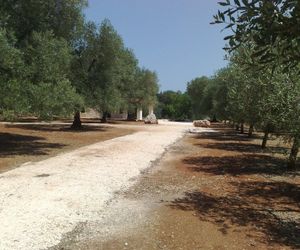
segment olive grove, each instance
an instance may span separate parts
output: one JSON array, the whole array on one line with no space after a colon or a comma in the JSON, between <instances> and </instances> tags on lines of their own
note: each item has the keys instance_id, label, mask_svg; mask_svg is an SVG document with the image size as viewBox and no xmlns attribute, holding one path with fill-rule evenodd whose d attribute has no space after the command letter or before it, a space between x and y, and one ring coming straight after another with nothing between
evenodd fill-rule
<instances>
[{"instance_id":1,"label":"olive grove","mask_svg":"<svg viewBox=\"0 0 300 250\"><path fill-rule=\"evenodd\" d=\"M86 0L45 1L29 0L0 0L0 118L12 120L25 115L35 116L41 119L52 119L58 117L69 117L74 114L73 128L81 128L80 111L86 108L93 108L104 114L102 118L105 122L109 112L117 112L121 109L133 109L140 105L156 101L156 95L158 91L158 80L154 72L139 67L138 62L132 50L125 46L122 38L108 20L104 20L100 26L85 20L82 10L88 5ZM142 79L142 74L152 76ZM138 97L139 101L135 101Z\"/></svg>"}]
</instances>

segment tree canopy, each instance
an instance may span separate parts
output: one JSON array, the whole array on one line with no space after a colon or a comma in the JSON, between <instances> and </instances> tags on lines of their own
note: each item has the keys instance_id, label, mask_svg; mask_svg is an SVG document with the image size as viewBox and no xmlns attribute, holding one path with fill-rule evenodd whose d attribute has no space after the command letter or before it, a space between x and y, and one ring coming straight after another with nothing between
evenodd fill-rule
<instances>
[{"instance_id":1,"label":"tree canopy","mask_svg":"<svg viewBox=\"0 0 300 250\"><path fill-rule=\"evenodd\" d=\"M277 0L273 1L257 0L227 0L219 3L225 10L221 10L216 14L214 23L221 23L226 25L226 28L231 30L232 34L224 38L229 41L227 49L231 51L235 50L240 46L250 41L254 44L254 48L252 52L252 59L256 59L259 63L263 65L272 63L274 66L280 63L287 67L298 67L300 60L300 2L297 0Z\"/></svg>"},{"instance_id":2,"label":"tree canopy","mask_svg":"<svg viewBox=\"0 0 300 250\"><path fill-rule=\"evenodd\" d=\"M82 10L87 4L87 0L58 0L52 1L26 0L0 0L0 73L1 98L0 103L0 117L12 119L17 116L28 115L33 115L43 119L52 119L58 116L66 117L75 112L80 121L79 113L84 107L96 109L105 115L111 112L115 112L155 103L158 90L158 79L155 73L149 70L139 68L137 60L132 50L125 46L122 38L113 27L109 20L104 20L99 26L92 22L85 22Z\"/></svg>"}]
</instances>

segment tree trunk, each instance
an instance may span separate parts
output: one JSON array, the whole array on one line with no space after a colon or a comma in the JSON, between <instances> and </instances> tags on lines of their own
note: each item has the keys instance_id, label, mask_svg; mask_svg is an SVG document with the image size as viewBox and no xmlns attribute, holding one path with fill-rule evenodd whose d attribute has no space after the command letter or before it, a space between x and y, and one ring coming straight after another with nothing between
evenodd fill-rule
<instances>
[{"instance_id":1,"label":"tree trunk","mask_svg":"<svg viewBox=\"0 0 300 250\"><path fill-rule=\"evenodd\" d=\"M74 119L71 127L73 129L82 129L82 125L80 115L80 111L76 111L74 115Z\"/></svg>"},{"instance_id":2,"label":"tree trunk","mask_svg":"<svg viewBox=\"0 0 300 250\"><path fill-rule=\"evenodd\" d=\"M242 122L241 125L241 129L240 133L243 134L244 134L244 122Z\"/></svg>"},{"instance_id":3,"label":"tree trunk","mask_svg":"<svg viewBox=\"0 0 300 250\"><path fill-rule=\"evenodd\" d=\"M106 110L103 114L101 121L101 123L107 123L108 112Z\"/></svg>"},{"instance_id":4,"label":"tree trunk","mask_svg":"<svg viewBox=\"0 0 300 250\"><path fill-rule=\"evenodd\" d=\"M251 138L253 134L254 129L254 125L252 124L251 123L249 129L248 133L248 137Z\"/></svg>"},{"instance_id":5,"label":"tree trunk","mask_svg":"<svg viewBox=\"0 0 300 250\"><path fill-rule=\"evenodd\" d=\"M262 143L262 149L265 149L266 147L268 138L269 132L267 129L264 133L264 135Z\"/></svg>"},{"instance_id":6,"label":"tree trunk","mask_svg":"<svg viewBox=\"0 0 300 250\"><path fill-rule=\"evenodd\" d=\"M210 121L216 123L217 122L217 118L216 115L213 115L213 119Z\"/></svg>"},{"instance_id":7,"label":"tree trunk","mask_svg":"<svg viewBox=\"0 0 300 250\"><path fill-rule=\"evenodd\" d=\"M295 135L293 145L290 153L288 165L288 169L294 170L296 169L297 157L299 151L300 143L300 137L296 136Z\"/></svg>"},{"instance_id":8,"label":"tree trunk","mask_svg":"<svg viewBox=\"0 0 300 250\"><path fill-rule=\"evenodd\" d=\"M237 124L235 125L236 131L239 131L239 124Z\"/></svg>"}]
</instances>

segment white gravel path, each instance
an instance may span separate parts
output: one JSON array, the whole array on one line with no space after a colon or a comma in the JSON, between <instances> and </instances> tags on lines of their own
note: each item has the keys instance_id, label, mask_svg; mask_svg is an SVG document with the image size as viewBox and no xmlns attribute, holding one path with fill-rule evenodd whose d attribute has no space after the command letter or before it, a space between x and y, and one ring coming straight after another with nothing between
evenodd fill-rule
<instances>
[{"instance_id":1,"label":"white gravel path","mask_svg":"<svg viewBox=\"0 0 300 250\"><path fill-rule=\"evenodd\" d=\"M145 131L141 131L133 134L98 143L36 163L27 163L18 168L0 175L0 250L19 249L25 250L44 249L58 244L64 234L73 230L78 223L88 221L99 220L101 213L105 210L107 202L111 199L116 191L127 188L134 183L133 178L138 176L140 172L150 166L151 162L159 158L166 148L182 136L187 129L191 127L191 124L169 124L165 121L162 125L146 127Z\"/></svg>"}]
</instances>

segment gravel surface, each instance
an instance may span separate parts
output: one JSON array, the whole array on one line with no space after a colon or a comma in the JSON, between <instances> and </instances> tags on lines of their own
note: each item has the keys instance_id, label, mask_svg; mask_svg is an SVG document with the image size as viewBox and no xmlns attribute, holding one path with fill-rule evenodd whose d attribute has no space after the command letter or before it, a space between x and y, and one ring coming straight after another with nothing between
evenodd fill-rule
<instances>
[{"instance_id":1,"label":"gravel surface","mask_svg":"<svg viewBox=\"0 0 300 250\"><path fill-rule=\"evenodd\" d=\"M106 208L116 192L127 188L134 184L136 178L142 171L146 169L165 152L166 148L175 142L191 127L190 123L181 124L169 123L165 122L157 126L145 126L145 130L129 135L98 143L36 163L27 163L18 168L0 175L0 249L32 249L44 249L58 244L63 236L75 229L78 224L88 222L96 221L100 219Z\"/></svg>"},{"instance_id":2,"label":"gravel surface","mask_svg":"<svg viewBox=\"0 0 300 250\"><path fill-rule=\"evenodd\" d=\"M140 175L135 184L122 192L117 192L103 212L101 219L80 224L71 232L65 235L60 243L50 250L93 250L97 249L112 250L149 250L160 249L171 250L222 249L239 250L270 249L300 249L299 232L299 178L288 175L284 181L280 172L280 179L271 180L260 173L269 169L270 160L265 158L265 153L261 154L258 141L254 142L243 136L220 124L212 124L215 130L203 128L190 129L188 135L174 143L158 161ZM257 150L251 158L248 153L241 152L241 146L247 147L257 145ZM258 168L259 153L264 160ZM216 167L221 170L216 172Z\"/></svg>"}]
</instances>

